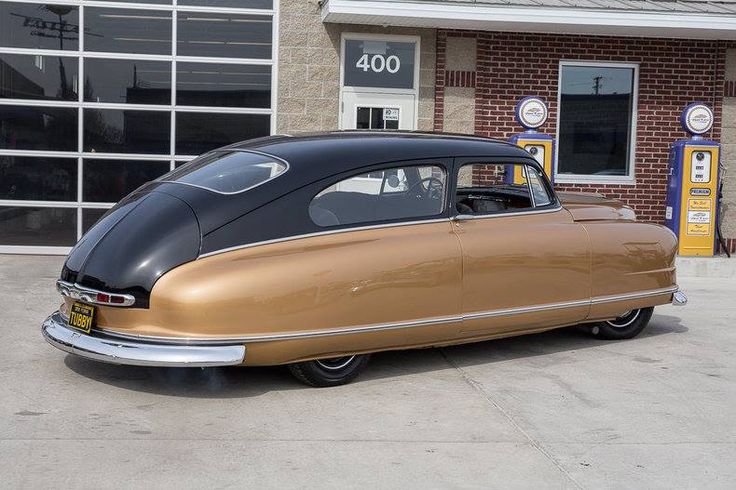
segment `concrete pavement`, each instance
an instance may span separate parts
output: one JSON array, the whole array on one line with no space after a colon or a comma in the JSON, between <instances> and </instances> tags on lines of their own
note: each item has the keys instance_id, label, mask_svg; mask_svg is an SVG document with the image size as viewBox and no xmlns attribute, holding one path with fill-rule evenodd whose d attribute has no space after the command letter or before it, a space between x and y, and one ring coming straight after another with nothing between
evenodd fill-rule
<instances>
[{"instance_id":1,"label":"concrete pavement","mask_svg":"<svg viewBox=\"0 0 736 490\"><path fill-rule=\"evenodd\" d=\"M735 488L736 475L736 277L679 277L690 301L686 308L658 307L649 328L637 339L617 343L594 340L575 329L456 347L377 354L364 375L349 386L318 390L298 384L284 368L160 369L104 365L68 356L44 343L39 324L61 301L53 286L62 263L61 257L0 256L0 333L4 348L0 357L0 488L68 487L105 488L317 487L595 488L648 487Z\"/></svg>"}]
</instances>

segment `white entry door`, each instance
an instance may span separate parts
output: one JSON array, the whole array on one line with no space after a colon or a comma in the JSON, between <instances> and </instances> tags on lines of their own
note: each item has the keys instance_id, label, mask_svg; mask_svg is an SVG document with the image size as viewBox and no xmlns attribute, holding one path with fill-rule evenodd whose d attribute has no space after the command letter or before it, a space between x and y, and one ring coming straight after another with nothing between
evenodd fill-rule
<instances>
[{"instance_id":1,"label":"white entry door","mask_svg":"<svg viewBox=\"0 0 736 490\"><path fill-rule=\"evenodd\" d=\"M391 129L412 130L416 129L415 94L395 94L343 91L341 129Z\"/></svg>"}]
</instances>

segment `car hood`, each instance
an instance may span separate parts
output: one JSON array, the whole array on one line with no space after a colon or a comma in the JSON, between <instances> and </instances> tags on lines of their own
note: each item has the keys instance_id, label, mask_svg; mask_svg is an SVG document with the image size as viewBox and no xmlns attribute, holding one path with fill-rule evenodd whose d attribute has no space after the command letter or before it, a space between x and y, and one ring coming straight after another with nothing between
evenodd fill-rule
<instances>
[{"instance_id":1,"label":"car hood","mask_svg":"<svg viewBox=\"0 0 736 490\"><path fill-rule=\"evenodd\" d=\"M199 253L201 242L201 233L196 215L185 201L168 193L157 189L133 193L115 206L83 236L69 254L62 270L61 279L84 286L113 293L124 293L134 295L136 307L147 307L151 290L156 281L165 273L177 266L196 259Z\"/></svg>"},{"instance_id":2,"label":"car hood","mask_svg":"<svg viewBox=\"0 0 736 490\"><path fill-rule=\"evenodd\" d=\"M636 217L633 209L621 202L614 199L611 199L596 193L572 192L557 192L556 194L562 204L571 214L575 221L587 221L618 220L635 221Z\"/></svg>"}]
</instances>

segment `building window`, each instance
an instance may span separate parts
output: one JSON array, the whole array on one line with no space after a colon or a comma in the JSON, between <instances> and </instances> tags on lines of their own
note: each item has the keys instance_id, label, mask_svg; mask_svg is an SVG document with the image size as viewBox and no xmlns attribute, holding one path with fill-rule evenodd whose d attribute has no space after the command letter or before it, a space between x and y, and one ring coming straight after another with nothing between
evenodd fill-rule
<instances>
[{"instance_id":1,"label":"building window","mask_svg":"<svg viewBox=\"0 0 736 490\"><path fill-rule=\"evenodd\" d=\"M558 148L556 177L558 182L633 182L635 172L633 167L638 69L637 65L576 62L561 62L560 70L558 109Z\"/></svg>"},{"instance_id":2,"label":"building window","mask_svg":"<svg viewBox=\"0 0 736 490\"><path fill-rule=\"evenodd\" d=\"M276 80L272 73L276 60L274 36L279 2L265 0L121 0L116 2L56 1L52 4L31 0L15 1L0 0L0 252L66 252L113 204L147 180L153 180L204 152L235 142L272 133L275 127L273 108Z\"/></svg>"}]
</instances>

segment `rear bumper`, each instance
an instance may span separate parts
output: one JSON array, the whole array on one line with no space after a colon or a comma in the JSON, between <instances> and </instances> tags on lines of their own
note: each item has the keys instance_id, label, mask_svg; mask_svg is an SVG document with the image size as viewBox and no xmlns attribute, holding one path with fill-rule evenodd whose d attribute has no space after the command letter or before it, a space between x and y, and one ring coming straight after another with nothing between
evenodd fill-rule
<instances>
[{"instance_id":1,"label":"rear bumper","mask_svg":"<svg viewBox=\"0 0 736 490\"><path fill-rule=\"evenodd\" d=\"M234 365L243 364L245 357L245 345L204 345L182 344L183 339L174 339L178 342L167 343L159 339L149 340L142 338L138 340L125 340L100 335L96 333L88 334L69 327L62 315L57 311L45 320L42 326L43 336L49 343L63 351L86 358L107 363L142 366L181 367L205 367Z\"/></svg>"},{"instance_id":2,"label":"rear bumper","mask_svg":"<svg viewBox=\"0 0 736 490\"><path fill-rule=\"evenodd\" d=\"M675 306L683 306L687 304L687 296L680 290L678 290L673 293L672 304Z\"/></svg>"}]
</instances>

